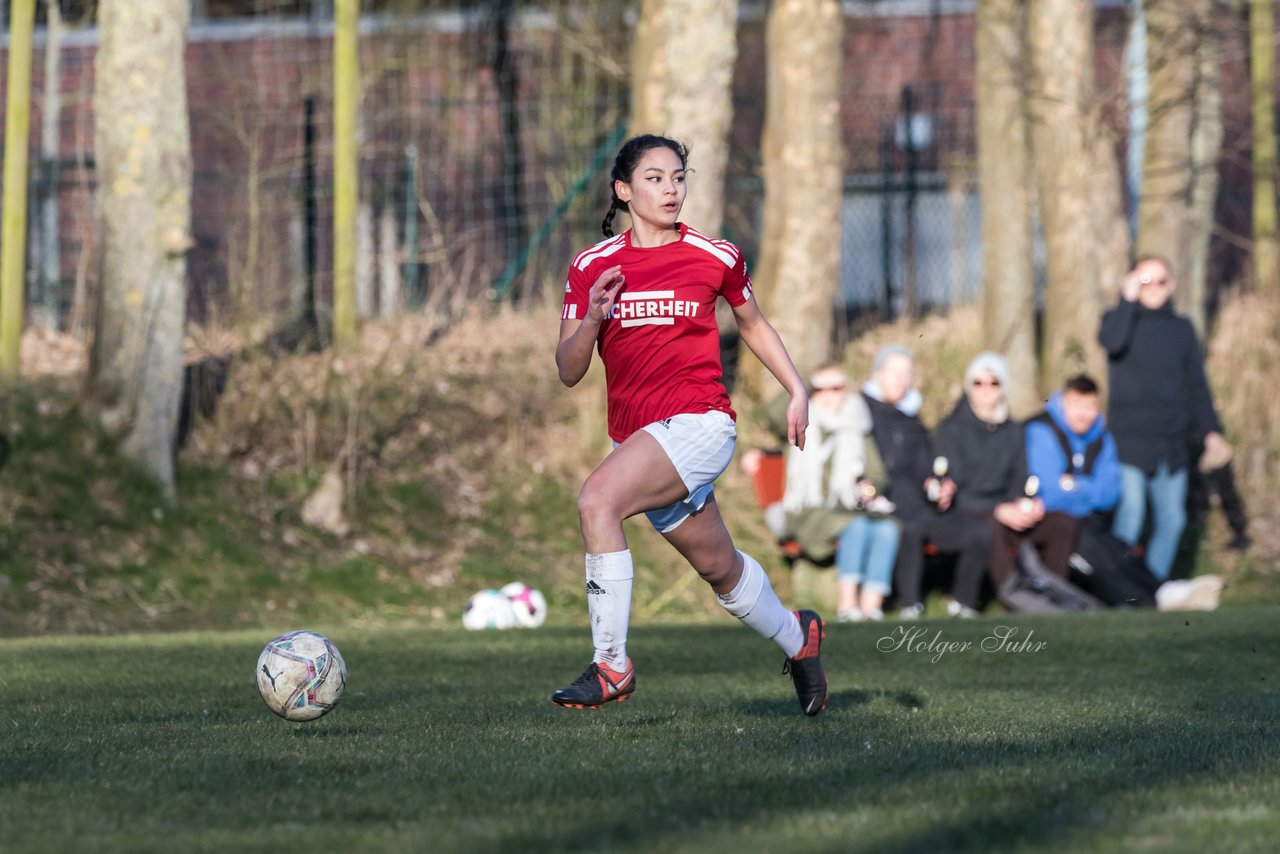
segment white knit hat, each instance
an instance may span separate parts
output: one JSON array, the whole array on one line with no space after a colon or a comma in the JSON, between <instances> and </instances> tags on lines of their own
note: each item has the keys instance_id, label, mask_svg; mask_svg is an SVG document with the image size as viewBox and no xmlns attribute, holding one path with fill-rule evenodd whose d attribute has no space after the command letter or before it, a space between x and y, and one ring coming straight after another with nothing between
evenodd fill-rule
<instances>
[{"instance_id":1,"label":"white knit hat","mask_svg":"<svg viewBox=\"0 0 1280 854\"><path fill-rule=\"evenodd\" d=\"M978 377L988 373L994 375L1007 394L1009 375L1007 361L1001 354L991 351L984 351L976 356L971 362L966 370L964 377L964 386L968 389Z\"/></svg>"}]
</instances>

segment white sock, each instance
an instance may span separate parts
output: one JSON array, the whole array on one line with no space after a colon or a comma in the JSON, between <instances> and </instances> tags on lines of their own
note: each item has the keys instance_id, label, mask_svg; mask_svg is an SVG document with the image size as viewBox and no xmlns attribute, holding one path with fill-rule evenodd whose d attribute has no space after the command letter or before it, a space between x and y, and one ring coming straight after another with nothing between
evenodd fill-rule
<instances>
[{"instance_id":1,"label":"white sock","mask_svg":"<svg viewBox=\"0 0 1280 854\"><path fill-rule=\"evenodd\" d=\"M587 553L585 560L587 595L594 649L593 661L606 663L613 670L620 672L626 667L626 645L633 580L633 563L629 549L624 551L598 554Z\"/></svg>"},{"instance_id":2,"label":"white sock","mask_svg":"<svg viewBox=\"0 0 1280 854\"><path fill-rule=\"evenodd\" d=\"M730 593L717 596L724 609L761 635L776 642L790 659L795 657L803 647L803 637L799 621L793 612L785 607L775 593L767 576L760 564L752 557L740 551L744 565L740 581Z\"/></svg>"}]
</instances>

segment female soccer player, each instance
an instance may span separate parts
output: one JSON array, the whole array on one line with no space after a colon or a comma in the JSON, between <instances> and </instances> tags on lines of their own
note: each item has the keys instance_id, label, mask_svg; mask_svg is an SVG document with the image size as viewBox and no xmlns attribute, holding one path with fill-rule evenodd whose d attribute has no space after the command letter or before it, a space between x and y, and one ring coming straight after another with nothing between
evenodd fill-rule
<instances>
[{"instance_id":1,"label":"female soccer player","mask_svg":"<svg viewBox=\"0 0 1280 854\"><path fill-rule=\"evenodd\" d=\"M802 709L810 716L820 713L826 705L827 684L819 656L825 622L813 611L791 612L782 605L758 561L735 549L712 494L713 482L731 461L736 439L735 416L723 385L714 303L722 295L732 308L742 339L792 396L787 411L788 441L803 447L809 405L804 384L778 336L753 299L750 280L740 251L728 241L710 239L677 220L686 194L686 151L680 143L665 137L644 134L628 140L618 152L611 173L612 203L601 228L607 239L577 255L569 270L556 358L560 379L571 388L583 378L597 348L606 371L609 432L615 447L586 479L577 503L586 551L586 585L595 655L591 664L575 682L553 693L552 702L572 708L596 708L609 701L626 699L636 687L635 671L626 649L633 569L622 520L642 512L712 588L725 610L783 649ZM619 209L630 214L632 229L614 237L611 222Z\"/></svg>"}]
</instances>

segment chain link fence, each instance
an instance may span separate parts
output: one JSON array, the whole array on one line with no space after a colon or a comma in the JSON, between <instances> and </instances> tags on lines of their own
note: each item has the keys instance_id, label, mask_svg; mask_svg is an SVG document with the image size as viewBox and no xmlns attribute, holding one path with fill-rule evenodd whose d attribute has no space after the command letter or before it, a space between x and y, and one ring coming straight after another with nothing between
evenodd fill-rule
<instances>
[{"instance_id":1,"label":"chain link fence","mask_svg":"<svg viewBox=\"0 0 1280 854\"><path fill-rule=\"evenodd\" d=\"M448 313L483 299L555 300L572 252L599 238L609 159L627 128L630 41L639 3L572 0L384 0L363 3L358 310L368 317L424 308ZM312 0L195 0L186 57L195 179L193 214L195 244L189 260L189 314L196 322L282 321L312 297L323 313L331 293L332 3ZM851 0L844 3L846 47L842 113L848 155L841 222L815 225L839 235L844 255L838 305L848 316L924 311L978 298L981 279L981 237L974 134L974 3L961 0ZM94 2L64 2L57 31L43 3L36 39L32 113L31 231L28 300L33 320L82 332L95 286L93 123ZM764 111L764 3L743 0L741 8L724 230L753 258L758 254L760 212L759 147ZM1225 138L1211 281L1224 285L1241 275L1248 246L1248 136L1246 44L1240 22L1224 10L1222 60ZM1104 93L1121 87L1126 4L1102 1L1098 6L1098 77Z\"/></svg>"}]
</instances>

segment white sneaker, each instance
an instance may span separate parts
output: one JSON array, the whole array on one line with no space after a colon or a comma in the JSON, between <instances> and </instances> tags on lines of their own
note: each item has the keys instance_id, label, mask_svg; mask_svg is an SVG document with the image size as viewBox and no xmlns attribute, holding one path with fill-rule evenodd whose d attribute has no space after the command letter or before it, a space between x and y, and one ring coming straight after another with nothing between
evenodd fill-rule
<instances>
[{"instance_id":1,"label":"white sneaker","mask_svg":"<svg viewBox=\"0 0 1280 854\"><path fill-rule=\"evenodd\" d=\"M882 609L877 608L863 612L865 619L872 621L882 621L884 618L884 613Z\"/></svg>"},{"instance_id":2,"label":"white sneaker","mask_svg":"<svg viewBox=\"0 0 1280 854\"><path fill-rule=\"evenodd\" d=\"M1155 595L1158 609L1162 611L1185 611L1192 610L1211 611L1217 608L1223 584L1218 575L1205 575L1187 580L1179 580L1164 582L1157 590Z\"/></svg>"},{"instance_id":3,"label":"white sneaker","mask_svg":"<svg viewBox=\"0 0 1280 854\"><path fill-rule=\"evenodd\" d=\"M920 618L924 612L924 606L921 602L901 608L899 614L899 618L903 620L914 620Z\"/></svg>"},{"instance_id":4,"label":"white sneaker","mask_svg":"<svg viewBox=\"0 0 1280 854\"><path fill-rule=\"evenodd\" d=\"M853 609L838 610L836 618L838 622L847 623L852 623L863 622L866 618L861 610Z\"/></svg>"},{"instance_id":5,"label":"white sneaker","mask_svg":"<svg viewBox=\"0 0 1280 854\"><path fill-rule=\"evenodd\" d=\"M970 607L966 606L955 600L949 600L947 606L947 610L948 616L955 618L970 619L976 617L978 612Z\"/></svg>"}]
</instances>

